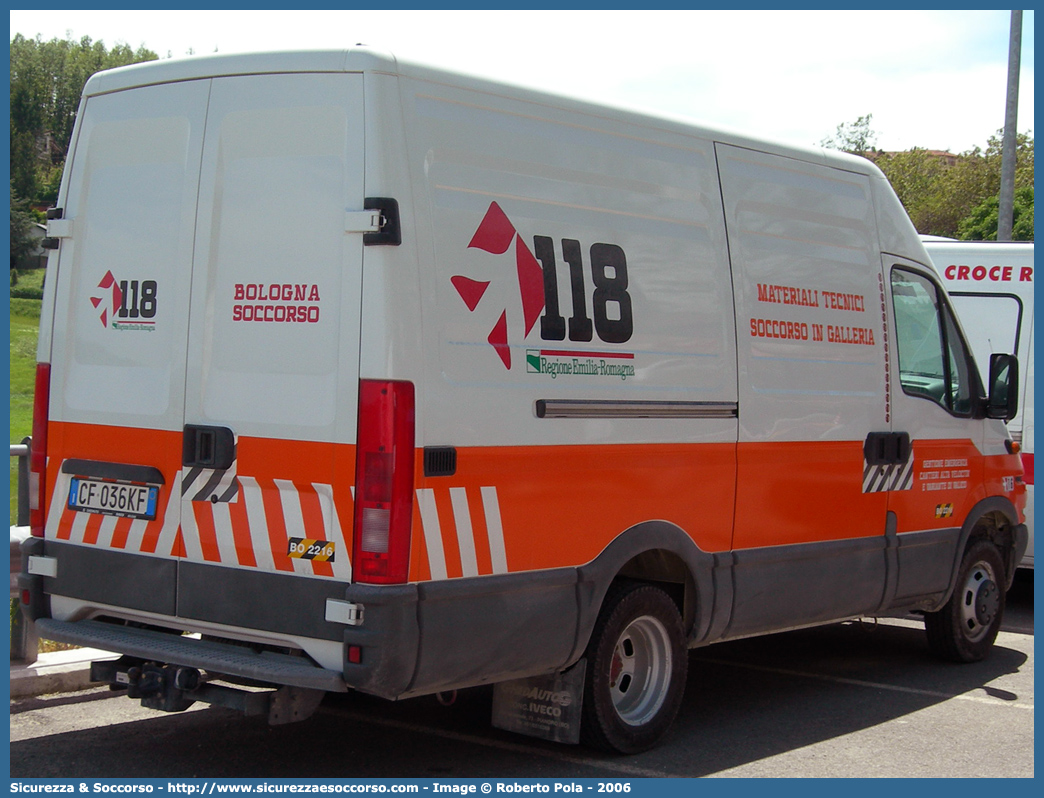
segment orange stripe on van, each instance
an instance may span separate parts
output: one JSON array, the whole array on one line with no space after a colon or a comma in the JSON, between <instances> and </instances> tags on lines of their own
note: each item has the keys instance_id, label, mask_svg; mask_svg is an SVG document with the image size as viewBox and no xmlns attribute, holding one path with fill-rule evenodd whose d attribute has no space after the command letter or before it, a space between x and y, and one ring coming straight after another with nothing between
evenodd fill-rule
<instances>
[{"instance_id":1,"label":"orange stripe on van","mask_svg":"<svg viewBox=\"0 0 1044 798\"><path fill-rule=\"evenodd\" d=\"M75 458L156 466L166 475L175 473L180 467L182 434L178 432L52 421L49 425L49 449L51 458L57 457L56 470L60 470L60 465L65 459Z\"/></svg>"},{"instance_id":2,"label":"orange stripe on van","mask_svg":"<svg viewBox=\"0 0 1044 798\"><path fill-rule=\"evenodd\" d=\"M83 542L88 545L95 545L98 541L98 537L104 516L97 514L90 514L87 520L87 525L84 533Z\"/></svg>"},{"instance_id":3,"label":"orange stripe on van","mask_svg":"<svg viewBox=\"0 0 1044 798\"><path fill-rule=\"evenodd\" d=\"M70 540L72 531L72 525L76 514L67 509L63 509L58 528L54 536L58 540L66 541Z\"/></svg>"},{"instance_id":4,"label":"orange stripe on van","mask_svg":"<svg viewBox=\"0 0 1044 798\"><path fill-rule=\"evenodd\" d=\"M843 441L839 442L780 442L746 443L738 447L738 500L733 547L737 549L865 537L883 534L889 493L862 493L863 457L862 442Z\"/></svg>"},{"instance_id":5,"label":"orange stripe on van","mask_svg":"<svg viewBox=\"0 0 1044 798\"><path fill-rule=\"evenodd\" d=\"M249 567L258 567L249 530L249 523L247 515L246 502L241 495L238 500L229 504L230 518L238 565Z\"/></svg>"},{"instance_id":6,"label":"orange stripe on van","mask_svg":"<svg viewBox=\"0 0 1044 798\"><path fill-rule=\"evenodd\" d=\"M172 485L166 485L161 488L158 503L160 509L155 520L148 523L141 542L140 551L147 553L156 553L159 542L160 535L164 527L167 515L179 500L180 488L176 491ZM171 552L170 556L183 556L184 548L182 544L181 554ZM178 479L179 472L175 470L173 479ZM166 555L166 551L158 553Z\"/></svg>"},{"instance_id":7,"label":"orange stripe on van","mask_svg":"<svg viewBox=\"0 0 1044 798\"><path fill-rule=\"evenodd\" d=\"M685 530L702 550L709 552L882 535L887 509L897 511L900 532L939 528L938 506L952 504L956 520L983 494L986 479L991 495L1004 492L1000 479L1012 472L1011 457L982 458L971 441L914 441L913 489L886 493L862 493L862 441L642 444L457 448L457 472L449 477L425 478L420 448L416 453L414 509L409 579L416 582L437 578L459 578L469 571L483 575L574 566L592 561L618 534L644 521L661 520ZM56 494L61 463L67 458L112 461L117 440L119 462L159 467L167 479L160 492L158 517L134 534L129 519L121 519L104 545L155 554L185 557L184 530L165 527L162 550L158 546L168 512L192 512L204 561L219 562L234 548L234 567L269 567L288 574L296 567L288 554L288 519L310 539L336 541L335 564L311 561L307 572L326 577L348 578L352 543L354 446L240 437L237 473L256 487L251 501L245 490L217 517L211 504L180 502L180 433L133 430L58 422L50 424L49 502L65 500ZM47 535L97 546L102 520L54 507ZM437 523L440 535L424 528L421 497L431 526ZM968 481L958 497L945 482ZM933 461L958 462L963 458L969 465L932 467ZM301 509L288 505L292 494Z\"/></svg>"},{"instance_id":8,"label":"orange stripe on van","mask_svg":"<svg viewBox=\"0 0 1044 798\"><path fill-rule=\"evenodd\" d=\"M434 488L448 577L461 576L460 552L449 493L451 487L465 487L480 573L487 573L490 530L486 522L482 488L496 488L508 572L537 570L591 562L620 532L648 520L665 520L687 530L704 551L725 551L730 547L735 484L735 444L608 444L604 445L459 448L457 452L457 473L449 478L424 478L420 471L416 479L417 488ZM417 582L429 577L422 519L415 510L410 579Z\"/></svg>"},{"instance_id":9,"label":"orange stripe on van","mask_svg":"<svg viewBox=\"0 0 1044 798\"><path fill-rule=\"evenodd\" d=\"M119 518L114 530L110 546L116 549L122 549L126 548L133 520L128 518Z\"/></svg>"},{"instance_id":10,"label":"orange stripe on van","mask_svg":"<svg viewBox=\"0 0 1044 798\"><path fill-rule=\"evenodd\" d=\"M90 515L76 525L78 514L55 506L57 525L47 533L63 541L83 534L83 543L128 551L129 541L136 552L184 558L191 549L206 562L223 562L221 551L235 550L234 561L225 564L258 568L257 534L266 541L276 571L293 572L293 564L287 556L288 533L282 498L274 480L293 482L308 537L337 540L336 557L344 566L312 561L308 568L318 576L333 577L336 572L350 574L352 501L350 493L355 463L354 445L251 438L240 438L237 453L237 473L253 478L262 490L255 521L264 527L252 536L247 502L242 493L233 501L220 506L228 515L216 514L214 504L181 501L181 433L64 422L52 422L49 447L52 465L48 470L47 504L66 500L57 494L62 462L72 458L158 467L166 479L160 490L158 516L136 534L132 534L133 519L118 519L110 540L99 534L106 516ZM185 529L165 530L168 512L192 513L188 526L198 538L198 547L186 546ZM333 501L328 522L320 496L312 483L325 487ZM333 486L335 465L348 482L341 487ZM350 525L347 530L330 527L335 518ZM161 544L162 535L171 535L170 542Z\"/></svg>"},{"instance_id":11,"label":"orange stripe on van","mask_svg":"<svg viewBox=\"0 0 1044 798\"><path fill-rule=\"evenodd\" d=\"M489 533L486 523L486 517L483 511L483 504L480 492L470 488L467 492L468 506L474 538L475 556L479 574L493 574L492 558L490 550Z\"/></svg>"},{"instance_id":12,"label":"orange stripe on van","mask_svg":"<svg viewBox=\"0 0 1044 798\"><path fill-rule=\"evenodd\" d=\"M329 443L240 437L237 444L237 472L261 479L288 479L300 484L330 483L336 450L346 446ZM354 445L350 449L354 457Z\"/></svg>"},{"instance_id":13,"label":"orange stripe on van","mask_svg":"<svg viewBox=\"0 0 1044 798\"><path fill-rule=\"evenodd\" d=\"M458 540L456 523L451 509L448 491L436 489L434 492L447 573L448 578L462 577L463 573L460 548Z\"/></svg>"},{"instance_id":14,"label":"orange stripe on van","mask_svg":"<svg viewBox=\"0 0 1044 798\"><path fill-rule=\"evenodd\" d=\"M187 553L182 530L180 528L177 532L175 540L170 553L170 557L181 558L187 558Z\"/></svg>"},{"instance_id":15,"label":"orange stripe on van","mask_svg":"<svg viewBox=\"0 0 1044 798\"><path fill-rule=\"evenodd\" d=\"M161 524L155 521L148 525L142 540L140 551L144 553L155 553L159 540L159 536L161 529Z\"/></svg>"},{"instance_id":16,"label":"orange stripe on van","mask_svg":"<svg viewBox=\"0 0 1044 798\"><path fill-rule=\"evenodd\" d=\"M294 568L288 554L288 539L279 490L275 485L267 480L258 479L261 488L266 518L267 533L275 568L280 571L293 572Z\"/></svg>"},{"instance_id":17,"label":"orange stripe on van","mask_svg":"<svg viewBox=\"0 0 1044 798\"><path fill-rule=\"evenodd\" d=\"M219 551L213 513L209 504L194 501L191 506L199 536L199 542L204 562L220 563L222 559Z\"/></svg>"}]
</instances>

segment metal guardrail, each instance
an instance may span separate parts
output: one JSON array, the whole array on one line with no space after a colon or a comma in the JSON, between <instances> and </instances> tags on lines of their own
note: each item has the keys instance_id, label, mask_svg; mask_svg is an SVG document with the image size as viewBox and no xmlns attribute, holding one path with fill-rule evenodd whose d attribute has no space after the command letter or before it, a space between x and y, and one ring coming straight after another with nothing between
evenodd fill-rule
<instances>
[{"instance_id":1,"label":"metal guardrail","mask_svg":"<svg viewBox=\"0 0 1044 798\"><path fill-rule=\"evenodd\" d=\"M18 503L17 526L29 526L29 458L31 438L26 436L20 444L10 446L10 456L19 458L18 469Z\"/></svg>"},{"instance_id":2,"label":"metal guardrail","mask_svg":"<svg viewBox=\"0 0 1044 798\"><path fill-rule=\"evenodd\" d=\"M10 594L12 599L17 596L16 578L21 566L21 542L29 535L29 458L31 438L27 437L22 440L21 444L11 444L10 449L11 458L18 457L17 512L17 525L11 527L10 571L11 575Z\"/></svg>"},{"instance_id":3,"label":"metal guardrail","mask_svg":"<svg viewBox=\"0 0 1044 798\"><path fill-rule=\"evenodd\" d=\"M10 544L10 584L11 608L10 661L31 664L36 661L38 654L38 639L33 624L27 623L20 609L18 598L17 576L21 569L21 544L29 535L29 456L31 439L27 437L19 444L11 444L10 449L11 457L19 457L17 494L18 498L17 525L11 527Z\"/></svg>"}]
</instances>

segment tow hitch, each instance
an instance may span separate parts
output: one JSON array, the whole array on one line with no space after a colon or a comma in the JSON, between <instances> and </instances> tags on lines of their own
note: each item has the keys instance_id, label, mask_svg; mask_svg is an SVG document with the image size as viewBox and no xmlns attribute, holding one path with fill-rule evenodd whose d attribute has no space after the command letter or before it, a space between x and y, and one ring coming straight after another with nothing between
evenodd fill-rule
<instances>
[{"instance_id":1,"label":"tow hitch","mask_svg":"<svg viewBox=\"0 0 1044 798\"><path fill-rule=\"evenodd\" d=\"M305 720L316 711L324 695L325 691L288 686L252 691L209 682L207 676L196 668L153 662L125 656L118 660L91 662L90 680L109 684L111 689L127 691L128 698L140 699L143 707L168 712L182 712L198 701L241 711L248 716L267 715L269 724L278 725Z\"/></svg>"}]
</instances>

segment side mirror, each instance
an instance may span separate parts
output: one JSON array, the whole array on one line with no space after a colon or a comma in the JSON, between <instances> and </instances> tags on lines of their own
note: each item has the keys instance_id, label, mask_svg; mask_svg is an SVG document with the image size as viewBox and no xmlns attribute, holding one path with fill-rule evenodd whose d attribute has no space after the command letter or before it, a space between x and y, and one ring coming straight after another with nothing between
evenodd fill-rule
<instances>
[{"instance_id":1,"label":"side mirror","mask_svg":"<svg viewBox=\"0 0 1044 798\"><path fill-rule=\"evenodd\" d=\"M1016 415L1018 407L1018 392L1019 386L1017 358L1013 355L1003 354L993 354L990 359L989 390L986 414L988 418L1001 419L1009 421Z\"/></svg>"}]
</instances>

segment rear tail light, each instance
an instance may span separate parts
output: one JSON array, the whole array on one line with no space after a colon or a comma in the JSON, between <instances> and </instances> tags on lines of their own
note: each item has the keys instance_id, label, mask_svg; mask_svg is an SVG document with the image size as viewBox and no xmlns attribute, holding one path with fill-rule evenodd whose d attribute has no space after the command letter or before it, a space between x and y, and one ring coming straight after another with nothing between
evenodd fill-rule
<instances>
[{"instance_id":1,"label":"rear tail light","mask_svg":"<svg viewBox=\"0 0 1044 798\"><path fill-rule=\"evenodd\" d=\"M1034 485L1034 457L1033 453L1028 453L1023 451L1021 455L1024 472L1023 481L1028 485Z\"/></svg>"},{"instance_id":2,"label":"rear tail light","mask_svg":"<svg viewBox=\"0 0 1044 798\"><path fill-rule=\"evenodd\" d=\"M35 537L44 537L45 507L44 495L46 483L46 464L50 371L50 366L46 363L37 363L33 411L32 438L30 452L29 497L31 534Z\"/></svg>"},{"instance_id":3,"label":"rear tail light","mask_svg":"<svg viewBox=\"0 0 1044 798\"><path fill-rule=\"evenodd\" d=\"M360 384L353 556L354 581L383 584L402 583L407 581L412 527L414 462L414 386L410 382L361 380Z\"/></svg>"}]
</instances>

